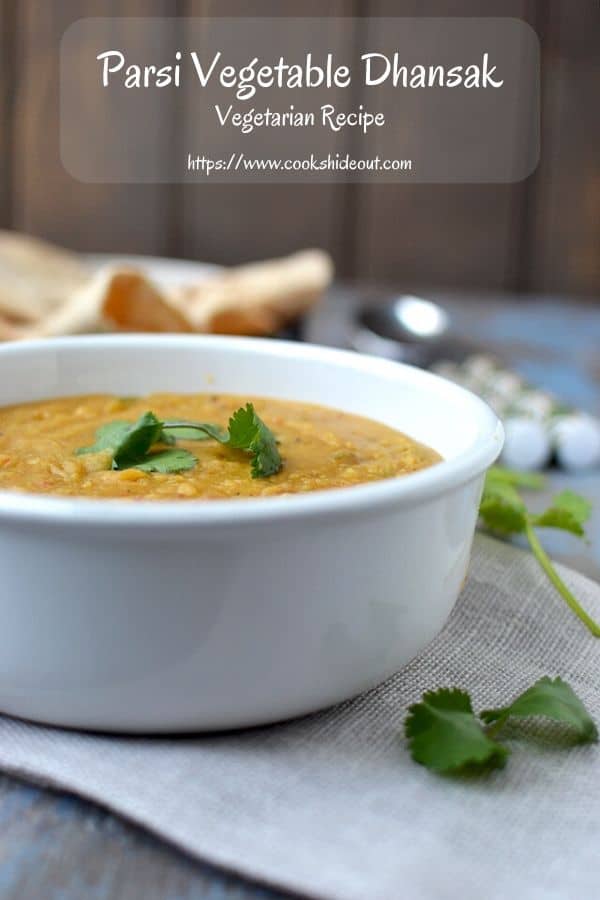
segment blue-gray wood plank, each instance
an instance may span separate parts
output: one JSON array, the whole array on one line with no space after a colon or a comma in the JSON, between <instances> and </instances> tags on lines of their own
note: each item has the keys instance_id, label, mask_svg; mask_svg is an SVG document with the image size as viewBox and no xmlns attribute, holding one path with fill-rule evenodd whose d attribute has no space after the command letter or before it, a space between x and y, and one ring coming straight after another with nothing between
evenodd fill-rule
<instances>
[{"instance_id":1,"label":"blue-gray wood plank","mask_svg":"<svg viewBox=\"0 0 600 900\"><path fill-rule=\"evenodd\" d=\"M90 803L64 794L43 790L0 775L0 896L5 900L155 900L250 900L270 900L292 896L255 885L189 858L140 829L118 819ZM499 353L542 387L551 388L568 401L600 414L600 312L598 307L576 307L566 302L540 300L527 304L510 302L510 298L445 298L465 334L497 344ZM596 500L596 511L591 529L592 539L588 547L565 535L547 535L546 543L554 555L594 577L600 578L600 477L598 473L575 476L557 472L551 476L552 490L570 486ZM317 342L345 345L351 310L360 300L361 292L338 290L308 324L306 337Z\"/></svg>"},{"instance_id":2,"label":"blue-gray wood plank","mask_svg":"<svg viewBox=\"0 0 600 900\"><path fill-rule=\"evenodd\" d=\"M69 795L44 790L5 776L0 776L0 896L5 900L147 900L245 900L278 900L292 896L246 882L191 859L138 828L118 819L94 805Z\"/></svg>"}]
</instances>

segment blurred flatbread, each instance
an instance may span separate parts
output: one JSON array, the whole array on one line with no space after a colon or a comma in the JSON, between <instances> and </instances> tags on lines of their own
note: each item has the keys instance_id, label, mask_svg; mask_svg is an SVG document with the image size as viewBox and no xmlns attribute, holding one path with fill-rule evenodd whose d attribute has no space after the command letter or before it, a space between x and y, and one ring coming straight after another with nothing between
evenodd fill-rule
<instances>
[{"instance_id":1,"label":"blurred flatbread","mask_svg":"<svg viewBox=\"0 0 600 900\"><path fill-rule=\"evenodd\" d=\"M27 336L38 337L121 330L139 332L189 332L191 328L186 320L177 309L168 302L164 294L141 273L135 270L108 268L100 271L89 279L85 286L76 291L63 306L28 332Z\"/></svg>"},{"instance_id":2,"label":"blurred flatbread","mask_svg":"<svg viewBox=\"0 0 600 900\"><path fill-rule=\"evenodd\" d=\"M328 286L333 276L333 267L330 257L325 252L314 249L299 252L283 259L252 263L226 270L197 285L183 287L174 292L171 298L188 320L194 331L209 333L263 335L272 334L313 306Z\"/></svg>"},{"instance_id":3,"label":"blurred flatbread","mask_svg":"<svg viewBox=\"0 0 600 900\"><path fill-rule=\"evenodd\" d=\"M0 336L2 332L2 321L11 320L24 323L35 322L57 309L69 296L89 279L89 273L77 255L32 237L12 232L0 230Z\"/></svg>"},{"instance_id":4,"label":"blurred flatbread","mask_svg":"<svg viewBox=\"0 0 600 900\"><path fill-rule=\"evenodd\" d=\"M0 341L5 341L17 339L20 337L21 328L19 326L15 321L7 317L0 315Z\"/></svg>"},{"instance_id":5,"label":"blurred flatbread","mask_svg":"<svg viewBox=\"0 0 600 900\"><path fill-rule=\"evenodd\" d=\"M333 268L330 256L319 250L302 251L282 259L258 262L219 271L206 280L180 287L158 287L140 270L113 264L92 274L76 255L24 235L0 231L0 341L106 331L151 332L191 332L260 335L274 334L317 302L331 281Z\"/></svg>"}]
</instances>

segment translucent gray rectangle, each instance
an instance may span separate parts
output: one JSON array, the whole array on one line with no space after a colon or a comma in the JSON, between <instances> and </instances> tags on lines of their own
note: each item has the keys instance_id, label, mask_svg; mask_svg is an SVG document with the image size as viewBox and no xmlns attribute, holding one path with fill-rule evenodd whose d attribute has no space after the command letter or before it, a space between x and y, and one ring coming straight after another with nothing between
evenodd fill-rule
<instances>
[{"instance_id":1,"label":"translucent gray rectangle","mask_svg":"<svg viewBox=\"0 0 600 900\"><path fill-rule=\"evenodd\" d=\"M72 24L62 37L60 154L67 172L82 182L318 182L341 181L398 182L515 182L533 172L539 159L539 40L528 24L515 18L226 18L178 19L84 18Z\"/></svg>"}]
</instances>

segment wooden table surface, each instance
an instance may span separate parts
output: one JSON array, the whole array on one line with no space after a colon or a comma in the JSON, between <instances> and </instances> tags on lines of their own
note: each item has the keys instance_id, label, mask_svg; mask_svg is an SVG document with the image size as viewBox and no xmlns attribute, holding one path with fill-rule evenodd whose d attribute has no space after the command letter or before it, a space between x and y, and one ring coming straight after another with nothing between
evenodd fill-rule
<instances>
[{"instance_id":1,"label":"wooden table surface","mask_svg":"<svg viewBox=\"0 0 600 900\"><path fill-rule=\"evenodd\" d=\"M291 896L257 886L193 860L133 826L119 820L94 805L65 794L43 790L0 775L0 897L15 900L168 900L279 898ZM577 307L564 301L540 298L524 303L513 298L440 296L431 292L428 296L444 300L462 333L495 345L500 356L539 385L553 390L564 399L600 415L600 306ZM566 535L548 535L546 542L554 556L600 580L600 473L574 476L552 471L550 492L568 485L597 501L591 528L591 540L588 547ZM348 343L352 309L365 298L367 291L338 288L307 324L304 335L310 340L342 346Z\"/></svg>"}]
</instances>

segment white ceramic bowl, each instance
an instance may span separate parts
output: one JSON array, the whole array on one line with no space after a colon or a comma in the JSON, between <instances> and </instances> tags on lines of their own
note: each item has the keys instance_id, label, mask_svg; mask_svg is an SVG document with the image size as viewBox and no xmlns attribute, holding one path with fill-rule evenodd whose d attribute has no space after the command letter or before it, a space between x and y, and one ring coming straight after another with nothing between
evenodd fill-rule
<instances>
[{"instance_id":1,"label":"white ceramic bowl","mask_svg":"<svg viewBox=\"0 0 600 900\"><path fill-rule=\"evenodd\" d=\"M78 393L111 392L125 395L155 391L249 393L319 403L373 418L404 431L438 450L446 461L427 470L395 479L354 487L280 498L174 503L68 499L0 492L0 711L66 726L132 732L228 728L265 723L312 711L369 689L406 663L440 631L453 607L467 570L484 472L502 450L502 427L493 412L475 396L429 373L387 361L321 347L267 340L186 336L93 336L6 345L0 349L0 405Z\"/></svg>"}]
</instances>

